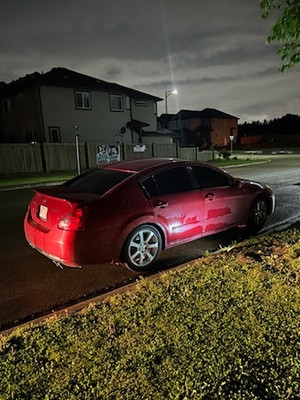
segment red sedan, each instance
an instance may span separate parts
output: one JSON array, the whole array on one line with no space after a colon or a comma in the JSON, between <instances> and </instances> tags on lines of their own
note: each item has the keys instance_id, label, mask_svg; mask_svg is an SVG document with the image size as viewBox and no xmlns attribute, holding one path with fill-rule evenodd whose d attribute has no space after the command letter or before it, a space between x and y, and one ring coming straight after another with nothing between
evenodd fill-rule
<instances>
[{"instance_id":1,"label":"red sedan","mask_svg":"<svg viewBox=\"0 0 300 400\"><path fill-rule=\"evenodd\" d=\"M72 267L109 261L122 262L130 269L140 271L151 268L159 256L161 250L235 227L247 227L252 233L260 230L275 207L275 199L270 188L260 183L235 178L217 168L202 163L170 159L142 159L144 160L125 161L100 167L78 176L59 186L36 189L27 211L24 224L26 238L30 245L55 262Z\"/></svg>"}]
</instances>

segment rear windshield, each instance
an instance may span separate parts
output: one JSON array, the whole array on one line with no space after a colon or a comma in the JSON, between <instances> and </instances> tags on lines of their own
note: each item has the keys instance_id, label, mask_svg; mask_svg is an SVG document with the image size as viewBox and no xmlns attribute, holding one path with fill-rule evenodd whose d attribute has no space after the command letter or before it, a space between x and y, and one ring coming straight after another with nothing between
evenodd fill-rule
<instances>
[{"instance_id":1,"label":"rear windshield","mask_svg":"<svg viewBox=\"0 0 300 400\"><path fill-rule=\"evenodd\" d=\"M121 182L133 174L126 172L103 169L95 169L84 174L78 176L64 183L63 186L69 187L72 191L77 192L85 192L102 195Z\"/></svg>"}]
</instances>

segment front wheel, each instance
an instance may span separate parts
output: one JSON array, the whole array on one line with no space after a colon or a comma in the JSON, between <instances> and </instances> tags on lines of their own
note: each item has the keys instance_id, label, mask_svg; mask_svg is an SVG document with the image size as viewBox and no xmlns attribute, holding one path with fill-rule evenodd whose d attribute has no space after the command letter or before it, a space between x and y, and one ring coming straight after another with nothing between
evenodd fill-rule
<instances>
[{"instance_id":1,"label":"front wheel","mask_svg":"<svg viewBox=\"0 0 300 400\"><path fill-rule=\"evenodd\" d=\"M265 199L261 197L261 198L256 199L252 205L249 216L248 228L251 233L255 233L259 231L263 226L265 222L267 217L268 211L267 203Z\"/></svg>"},{"instance_id":2,"label":"front wheel","mask_svg":"<svg viewBox=\"0 0 300 400\"><path fill-rule=\"evenodd\" d=\"M123 258L125 266L129 269L135 271L144 271L148 270L153 266L160 254L162 247L162 240L161 235L157 229L153 226L149 225L142 225L134 230L128 237L125 242L123 249Z\"/></svg>"}]
</instances>

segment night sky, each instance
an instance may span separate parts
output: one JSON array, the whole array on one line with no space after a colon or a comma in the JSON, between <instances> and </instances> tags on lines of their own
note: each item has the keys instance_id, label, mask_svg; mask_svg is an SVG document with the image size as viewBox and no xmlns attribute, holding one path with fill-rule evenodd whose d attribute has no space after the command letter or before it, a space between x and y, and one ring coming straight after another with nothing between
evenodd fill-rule
<instances>
[{"instance_id":1,"label":"night sky","mask_svg":"<svg viewBox=\"0 0 300 400\"><path fill-rule=\"evenodd\" d=\"M64 67L108 81L127 86L163 98L165 91L176 87L179 93L168 96L168 112L175 113L181 109L201 110L207 107L216 108L247 121L269 119L290 113L299 114L300 88L300 65L282 74L276 72L282 61L276 53L278 44L266 44L266 38L274 20L262 20L259 0L65 0L0 0L0 81L8 82L35 71L46 72L55 67ZM160 102L158 113L164 112L164 102Z\"/></svg>"}]
</instances>

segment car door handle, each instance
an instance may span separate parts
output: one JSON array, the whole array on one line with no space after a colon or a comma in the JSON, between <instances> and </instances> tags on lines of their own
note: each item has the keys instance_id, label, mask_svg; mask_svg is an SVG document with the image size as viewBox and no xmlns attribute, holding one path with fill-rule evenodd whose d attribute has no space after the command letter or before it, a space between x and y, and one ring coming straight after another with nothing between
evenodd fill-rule
<instances>
[{"instance_id":1,"label":"car door handle","mask_svg":"<svg viewBox=\"0 0 300 400\"><path fill-rule=\"evenodd\" d=\"M158 200L154 201L154 207L163 208L167 207L170 204L166 201L161 200Z\"/></svg>"},{"instance_id":2,"label":"car door handle","mask_svg":"<svg viewBox=\"0 0 300 400\"><path fill-rule=\"evenodd\" d=\"M215 197L216 196L212 193L207 193L205 196L205 198L209 200L210 201L212 201Z\"/></svg>"}]
</instances>

